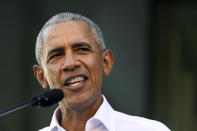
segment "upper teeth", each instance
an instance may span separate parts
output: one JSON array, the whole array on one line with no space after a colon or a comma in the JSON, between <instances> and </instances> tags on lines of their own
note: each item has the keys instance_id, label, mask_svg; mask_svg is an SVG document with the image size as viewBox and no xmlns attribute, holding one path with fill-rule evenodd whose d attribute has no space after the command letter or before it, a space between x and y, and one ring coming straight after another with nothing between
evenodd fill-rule
<instances>
[{"instance_id":1,"label":"upper teeth","mask_svg":"<svg viewBox=\"0 0 197 131\"><path fill-rule=\"evenodd\" d=\"M75 77L69 80L67 83L70 84L82 81L84 80L84 77L80 76L76 77Z\"/></svg>"}]
</instances>

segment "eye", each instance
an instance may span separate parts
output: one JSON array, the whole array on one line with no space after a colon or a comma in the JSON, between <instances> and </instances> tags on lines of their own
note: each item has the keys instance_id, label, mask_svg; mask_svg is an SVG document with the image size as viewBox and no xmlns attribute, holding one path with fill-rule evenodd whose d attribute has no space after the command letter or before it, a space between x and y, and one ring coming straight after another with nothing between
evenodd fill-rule
<instances>
[{"instance_id":1,"label":"eye","mask_svg":"<svg viewBox=\"0 0 197 131\"><path fill-rule=\"evenodd\" d=\"M58 57L62 55L62 53L57 53L52 55L51 55L48 60L49 61Z\"/></svg>"},{"instance_id":2,"label":"eye","mask_svg":"<svg viewBox=\"0 0 197 131\"><path fill-rule=\"evenodd\" d=\"M77 52L82 53L86 53L92 50L88 49L90 48L84 47L80 47L82 48L78 48L77 51Z\"/></svg>"}]
</instances>

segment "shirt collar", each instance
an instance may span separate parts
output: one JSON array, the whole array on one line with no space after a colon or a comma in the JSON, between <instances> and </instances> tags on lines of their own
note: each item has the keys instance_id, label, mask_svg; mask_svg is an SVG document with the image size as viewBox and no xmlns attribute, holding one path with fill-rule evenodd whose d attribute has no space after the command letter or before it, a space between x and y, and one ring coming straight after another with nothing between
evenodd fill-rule
<instances>
[{"instance_id":1,"label":"shirt collar","mask_svg":"<svg viewBox=\"0 0 197 131\"><path fill-rule=\"evenodd\" d=\"M104 95L102 96L103 98L103 102L95 114L91 119L96 119L102 122L102 124L104 124L107 129L111 131L112 129L113 131L114 126L113 115L114 117L113 113L114 111L113 109L110 105L106 99Z\"/></svg>"},{"instance_id":2,"label":"shirt collar","mask_svg":"<svg viewBox=\"0 0 197 131\"><path fill-rule=\"evenodd\" d=\"M61 131L65 131L64 130L60 125L58 121L59 121L61 116L61 111L59 106L58 108L56 108L55 112L54 112L50 126L50 131L54 129L54 128L61 129L63 130Z\"/></svg>"},{"instance_id":3,"label":"shirt collar","mask_svg":"<svg viewBox=\"0 0 197 131\"><path fill-rule=\"evenodd\" d=\"M110 105L106 99L104 95L102 95L103 99L103 102L93 117L88 120L95 119L101 121L104 126L105 124L105 127L109 130L113 130L114 128L113 110L114 111L112 107ZM63 131L65 131L65 129L63 129L60 125L58 121L59 120L61 116L61 111L59 106L55 111L53 115L52 120L50 126L50 130L54 129L55 128L59 129Z\"/></svg>"}]
</instances>

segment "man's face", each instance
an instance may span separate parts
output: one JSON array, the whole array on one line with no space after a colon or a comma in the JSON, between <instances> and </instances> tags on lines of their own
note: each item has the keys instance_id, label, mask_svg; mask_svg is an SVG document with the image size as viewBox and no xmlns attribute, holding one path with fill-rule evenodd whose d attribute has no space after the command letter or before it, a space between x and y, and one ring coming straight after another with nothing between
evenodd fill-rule
<instances>
[{"instance_id":1,"label":"man's face","mask_svg":"<svg viewBox=\"0 0 197 131\"><path fill-rule=\"evenodd\" d=\"M111 71L105 72L106 64L105 56L106 52L101 52L99 46L95 41L91 34L89 27L85 22L79 21L70 21L52 25L51 25L43 31L44 47L43 52L41 58L43 75L44 79L40 82L45 84L49 84L50 88L55 88L62 89L65 95L63 101L64 106L68 108L75 108L91 104L101 97L101 88L103 71L107 74Z\"/></svg>"}]
</instances>

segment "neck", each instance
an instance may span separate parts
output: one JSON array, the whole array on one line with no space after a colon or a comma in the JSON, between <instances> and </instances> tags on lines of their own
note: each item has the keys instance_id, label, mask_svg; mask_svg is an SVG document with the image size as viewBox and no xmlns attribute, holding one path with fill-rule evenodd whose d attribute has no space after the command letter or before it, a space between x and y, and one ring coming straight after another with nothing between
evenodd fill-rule
<instances>
[{"instance_id":1,"label":"neck","mask_svg":"<svg viewBox=\"0 0 197 131\"><path fill-rule=\"evenodd\" d=\"M70 108L72 109L64 108L67 110L64 112L62 112L62 116L60 124L63 128L69 131L85 131L85 126L87 121L92 117L93 117L96 112L102 103L103 99L101 95L100 97L95 100L97 101L95 101L90 105L89 106L82 109L74 109Z\"/></svg>"}]
</instances>

